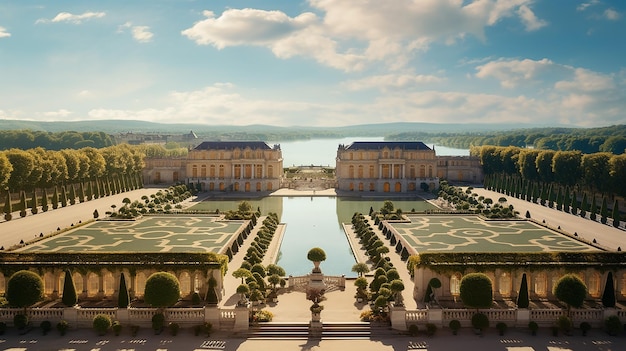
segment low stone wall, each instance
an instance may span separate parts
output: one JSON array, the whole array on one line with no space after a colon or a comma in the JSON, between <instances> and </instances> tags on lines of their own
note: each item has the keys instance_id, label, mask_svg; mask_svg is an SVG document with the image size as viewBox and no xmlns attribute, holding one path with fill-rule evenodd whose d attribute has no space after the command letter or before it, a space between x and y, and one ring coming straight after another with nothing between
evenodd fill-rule
<instances>
[{"instance_id":1,"label":"low stone wall","mask_svg":"<svg viewBox=\"0 0 626 351\"><path fill-rule=\"evenodd\" d=\"M118 321L124 326L136 325L143 328L151 328L151 319L156 313L161 312L165 315L165 323L173 322L177 323L182 327L191 327L208 322L212 324L214 329L238 332L248 330L249 311L247 307L237 307L230 309L214 307L184 308L168 308L161 310L154 308L72 308L34 308L26 310L30 321L34 326L38 326L42 321L50 321L53 326L63 320L69 323L70 328L91 328L95 316L101 314L108 315L114 321ZM0 309L0 321L12 327L15 314L24 314L24 309L17 308Z\"/></svg>"},{"instance_id":2,"label":"low stone wall","mask_svg":"<svg viewBox=\"0 0 626 351\"><path fill-rule=\"evenodd\" d=\"M392 329L407 330L411 324L422 325L432 323L439 327L448 327L450 320L458 320L462 327L471 327L471 318L477 310L469 309L429 309L407 310L401 307L390 307ZM541 327L549 327L555 324L558 318L563 315L567 315L567 310L556 309L480 309L477 311L487 315L492 326L499 322L503 322L510 326L527 328L530 321L534 321ZM603 328L605 319L614 315L618 316L622 322L626 322L626 310L610 309L573 309L569 311L574 327L578 327L581 322L588 322L595 328Z\"/></svg>"}]
</instances>

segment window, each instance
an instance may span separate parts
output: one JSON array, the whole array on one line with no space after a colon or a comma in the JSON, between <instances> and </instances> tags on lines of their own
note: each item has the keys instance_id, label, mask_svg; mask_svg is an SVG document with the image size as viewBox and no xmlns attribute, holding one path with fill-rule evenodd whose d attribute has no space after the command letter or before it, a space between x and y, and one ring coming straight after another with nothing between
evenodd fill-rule
<instances>
[{"instance_id":1,"label":"window","mask_svg":"<svg viewBox=\"0 0 626 351\"><path fill-rule=\"evenodd\" d=\"M599 274L594 272L589 276L588 287L588 291L591 296L596 298L600 296L601 287L600 289L601 281L600 276Z\"/></svg>"},{"instance_id":2,"label":"window","mask_svg":"<svg viewBox=\"0 0 626 351\"><path fill-rule=\"evenodd\" d=\"M511 276L508 272L505 272L500 275L499 282L499 293L503 296L507 297L510 296L511 288L512 285Z\"/></svg>"},{"instance_id":3,"label":"window","mask_svg":"<svg viewBox=\"0 0 626 351\"><path fill-rule=\"evenodd\" d=\"M456 273L451 276L450 281L450 291L451 295L455 296L459 296L460 292L460 285L461 277L460 273Z\"/></svg>"},{"instance_id":4,"label":"window","mask_svg":"<svg viewBox=\"0 0 626 351\"><path fill-rule=\"evenodd\" d=\"M193 178L197 178L198 176L198 170L196 165L193 165L192 168L192 176Z\"/></svg>"},{"instance_id":5,"label":"window","mask_svg":"<svg viewBox=\"0 0 626 351\"><path fill-rule=\"evenodd\" d=\"M207 170L206 165L202 165L201 168L201 176L202 178L206 178L207 174Z\"/></svg>"},{"instance_id":6,"label":"window","mask_svg":"<svg viewBox=\"0 0 626 351\"><path fill-rule=\"evenodd\" d=\"M143 272L139 272L136 274L135 281L135 292L137 296L143 296L145 289L146 280L146 276Z\"/></svg>"},{"instance_id":7,"label":"window","mask_svg":"<svg viewBox=\"0 0 626 351\"><path fill-rule=\"evenodd\" d=\"M364 166L360 165L358 167L358 178L363 178L363 167Z\"/></svg>"},{"instance_id":8,"label":"window","mask_svg":"<svg viewBox=\"0 0 626 351\"><path fill-rule=\"evenodd\" d=\"M179 279L180 289L181 296L186 296L190 294L191 292L191 278L188 272L182 272L180 275Z\"/></svg>"},{"instance_id":9,"label":"window","mask_svg":"<svg viewBox=\"0 0 626 351\"><path fill-rule=\"evenodd\" d=\"M545 272L539 272L541 273L537 273L534 277L534 291L538 296L542 297L546 297L547 295L547 276Z\"/></svg>"},{"instance_id":10,"label":"window","mask_svg":"<svg viewBox=\"0 0 626 351\"><path fill-rule=\"evenodd\" d=\"M210 165L209 170L209 177L211 178L215 178L216 170L215 165Z\"/></svg>"},{"instance_id":11,"label":"window","mask_svg":"<svg viewBox=\"0 0 626 351\"><path fill-rule=\"evenodd\" d=\"M354 166L350 165L348 169L348 178L354 178Z\"/></svg>"}]
</instances>

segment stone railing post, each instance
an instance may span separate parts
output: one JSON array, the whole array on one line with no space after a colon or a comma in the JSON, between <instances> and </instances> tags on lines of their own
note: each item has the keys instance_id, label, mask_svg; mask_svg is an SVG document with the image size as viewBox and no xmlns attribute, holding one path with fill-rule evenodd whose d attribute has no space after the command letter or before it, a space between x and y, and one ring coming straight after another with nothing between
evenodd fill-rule
<instances>
[{"instance_id":1,"label":"stone railing post","mask_svg":"<svg viewBox=\"0 0 626 351\"><path fill-rule=\"evenodd\" d=\"M116 319L123 325L129 325L130 323L130 319L129 312L128 308L118 308L116 311Z\"/></svg>"},{"instance_id":2,"label":"stone railing post","mask_svg":"<svg viewBox=\"0 0 626 351\"><path fill-rule=\"evenodd\" d=\"M443 327L443 313L442 309L434 309L430 308L432 309L428 309L428 323L431 323L436 325L437 326Z\"/></svg>"},{"instance_id":3,"label":"stone railing post","mask_svg":"<svg viewBox=\"0 0 626 351\"><path fill-rule=\"evenodd\" d=\"M218 328L219 328L220 322L220 318L221 310L217 307L213 307L205 306L204 311L204 322L207 322Z\"/></svg>"},{"instance_id":4,"label":"stone railing post","mask_svg":"<svg viewBox=\"0 0 626 351\"><path fill-rule=\"evenodd\" d=\"M249 327L249 311L247 307L243 306L237 306L235 309L235 318L234 331L236 332L240 332L247 331Z\"/></svg>"},{"instance_id":5,"label":"stone railing post","mask_svg":"<svg viewBox=\"0 0 626 351\"><path fill-rule=\"evenodd\" d=\"M405 331L407 330L406 315L406 308L403 306L391 306L389 310L391 325L392 329L396 330Z\"/></svg>"},{"instance_id":6,"label":"stone railing post","mask_svg":"<svg viewBox=\"0 0 626 351\"><path fill-rule=\"evenodd\" d=\"M78 309L75 307L65 307L63 311L63 320L67 321L69 325L70 328L76 328L78 325Z\"/></svg>"},{"instance_id":7,"label":"stone railing post","mask_svg":"<svg viewBox=\"0 0 626 351\"><path fill-rule=\"evenodd\" d=\"M523 308L525 309L517 309L516 312L516 316L515 327L528 327L528 325L530 321L530 310Z\"/></svg>"}]
</instances>

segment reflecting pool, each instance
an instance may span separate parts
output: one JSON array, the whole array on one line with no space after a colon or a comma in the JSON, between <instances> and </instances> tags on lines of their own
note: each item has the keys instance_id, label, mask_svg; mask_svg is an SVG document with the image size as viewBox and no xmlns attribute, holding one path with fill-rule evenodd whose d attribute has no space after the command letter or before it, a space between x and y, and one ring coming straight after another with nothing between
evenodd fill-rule
<instances>
[{"instance_id":1,"label":"reflecting pool","mask_svg":"<svg viewBox=\"0 0 626 351\"><path fill-rule=\"evenodd\" d=\"M380 209L387 198L294 197L268 197L260 199L252 199L246 200L255 208L260 208L263 215L273 211L278 214L281 222L286 224L286 231L282 241L277 264L284 268L288 275L304 275L310 272L313 266L306 258L307 252L313 247L321 247L326 253L327 259L321 265L322 271L328 275L345 275L349 277L356 275L350 271L355 260L341 224L350 222L354 212L369 213L370 207L376 210ZM231 200L209 200L198 204L192 209L214 210L218 209L222 211L236 209L241 199ZM418 211L436 208L430 204L419 199L412 200L402 199L391 199L395 207L407 211L414 210Z\"/></svg>"}]
</instances>

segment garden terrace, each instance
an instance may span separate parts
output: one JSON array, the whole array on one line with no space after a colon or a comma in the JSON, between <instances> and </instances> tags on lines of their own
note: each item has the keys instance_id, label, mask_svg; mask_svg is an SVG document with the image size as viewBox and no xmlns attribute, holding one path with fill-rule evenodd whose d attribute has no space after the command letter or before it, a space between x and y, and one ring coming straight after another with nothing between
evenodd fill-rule
<instances>
[{"instance_id":1,"label":"garden terrace","mask_svg":"<svg viewBox=\"0 0 626 351\"><path fill-rule=\"evenodd\" d=\"M524 220L486 220L478 216L472 215L406 215L407 220L389 221L379 221L379 227L405 259L411 254L431 252L485 253L518 252L586 252L601 251L595 247L532 222Z\"/></svg>"},{"instance_id":2,"label":"garden terrace","mask_svg":"<svg viewBox=\"0 0 626 351\"><path fill-rule=\"evenodd\" d=\"M225 221L218 217L197 215L193 216L167 216L148 216L132 221L96 221L68 231L29 244L15 250L19 252L124 252L144 253L173 252L187 253L194 252L210 252L224 254L231 258L234 253L238 252L239 248L252 229L253 223L249 220Z\"/></svg>"}]
</instances>

